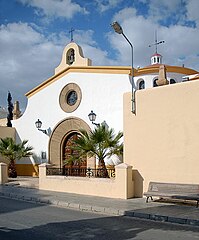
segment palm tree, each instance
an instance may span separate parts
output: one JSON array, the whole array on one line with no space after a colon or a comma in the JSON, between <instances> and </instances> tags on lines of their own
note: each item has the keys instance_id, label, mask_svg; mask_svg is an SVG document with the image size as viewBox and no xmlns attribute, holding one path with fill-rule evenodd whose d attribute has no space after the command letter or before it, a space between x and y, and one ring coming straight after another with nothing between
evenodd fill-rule
<instances>
[{"instance_id":1,"label":"palm tree","mask_svg":"<svg viewBox=\"0 0 199 240\"><path fill-rule=\"evenodd\" d=\"M18 177L17 176L17 173L15 163L16 160L19 160L24 157L28 157L32 155L33 153L31 152L33 148L30 146L24 146L27 144L28 140L25 140L18 144L16 144L14 140L12 138L6 137L8 138L2 139L0 141L0 154L9 160L8 172L8 176L14 178Z\"/></svg>"},{"instance_id":2,"label":"palm tree","mask_svg":"<svg viewBox=\"0 0 199 240\"><path fill-rule=\"evenodd\" d=\"M108 178L108 175L105 164L104 159L111 156L115 154L117 155L121 155L123 151L123 145L120 141L124 133L120 132L119 132L115 135L113 128L108 129L110 128L102 124L97 126L96 127L93 131L88 132L84 130L80 130L81 135L73 142L75 143L73 148L78 154L72 157L69 161L73 161L78 159L80 162L86 154L89 157L97 156L99 163L99 168L104 169L104 176Z\"/></svg>"}]
</instances>

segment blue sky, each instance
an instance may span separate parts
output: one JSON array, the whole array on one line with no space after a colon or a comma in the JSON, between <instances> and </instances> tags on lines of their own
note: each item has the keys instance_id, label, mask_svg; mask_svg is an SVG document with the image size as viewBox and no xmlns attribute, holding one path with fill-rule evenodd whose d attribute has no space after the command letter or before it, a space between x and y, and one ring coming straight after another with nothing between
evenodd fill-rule
<instances>
[{"instance_id":1,"label":"blue sky","mask_svg":"<svg viewBox=\"0 0 199 240\"><path fill-rule=\"evenodd\" d=\"M54 68L59 64L64 46L70 42L70 29L74 27L74 41L82 47L85 57L91 58L94 65L131 65L131 59L129 46L123 37L115 33L110 27L110 23L116 20L122 25L124 31L134 46L134 67L138 66L143 67L150 64L150 56L155 52L154 48L149 48L148 45L154 42L154 36L156 29L158 34L158 40L163 40L166 42L158 47L158 52L163 55L163 61L165 64L190 67L199 71L199 18L198 14L199 4L199 0L104 0L0 0L0 82L1 86L0 91L0 106L7 106L7 92L10 91L13 97L13 101L19 100L23 111L27 102L24 94L54 74Z\"/></svg>"}]
</instances>

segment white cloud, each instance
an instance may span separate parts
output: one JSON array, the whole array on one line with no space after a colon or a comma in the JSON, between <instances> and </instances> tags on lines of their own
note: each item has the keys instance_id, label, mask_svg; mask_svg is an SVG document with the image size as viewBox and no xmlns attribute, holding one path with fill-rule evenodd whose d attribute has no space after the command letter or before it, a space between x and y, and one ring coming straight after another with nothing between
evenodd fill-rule
<instances>
[{"instance_id":1,"label":"white cloud","mask_svg":"<svg viewBox=\"0 0 199 240\"><path fill-rule=\"evenodd\" d=\"M83 50L85 57L92 59L92 65L99 65L103 66L112 65L117 65L117 62L108 58L108 53L107 51L103 51L99 48L86 44L81 44L81 46Z\"/></svg>"},{"instance_id":2,"label":"white cloud","mask_svg":"<svg viewBox=\"0 0 199 240\"><path fill-rule=\"evenodd\" d=\"M196 23L197 26L199 23L198 11L199 5L199 1L197 0L174 0L170 1L160 0L149 0L148 3L149 8L148 13L148 18L149 18L155 22L156 22L160 21L166 25L168 24L172 25L172 23L178 24L180 25L184 25L191 24L186 22L188 21L192 21Z\"/></svg>"},{"instance_id":3,"label":"white cloud","mask_svg":"<svg viewBox=\"0 0 199 240\"><path fill-rule=\"evenodd\" d=\"M149 9L148 13L150 17L151 17L153 21L159 21L159 20L167 22L169 18L171 19L175 19L176 21L180 21L184 20L184 16L185 17L183 13L184 7L184 2L181 0L174 0L170 1L160 0L150 0L149 3Z\"/></svg>"},{"instance_id":4,"label":"white cloud","mask_svg":"<svg viewBox=\"0 0 199 240\"><path fill-rule=\"evenodd\" d=\"M75 14L79 13L86 14L88 13L86 9L81 7L79 4L72 2L70 1L72 0L17 0L24 4L26 4L29 6L36 8L36 12L38 15L42 15L48 17L55 17L53 18L62 17L67 19L71 19Z\"/></svg>"},{"instance_id":5,"label":"white cloud","mask_svg":"<svg viewBox=\"0 0 199 240\"><path fill-rule=\"evenodd\" d=\"M75 30L74 33L74 39L78 39L79 44L82 45L80 44L85 44L85 43L89 45L97 45L97 42L93 39L94 31L92 30L86 30L88 31L82 30Z\"/></svg>"},{"instance_id":6,"label":"white cloud","mask_svg":"<svg viewBox=\"0 0 199 240\"><path fill-rule=\"evenodd\" d=\"M114 22L116 19L121 25L125 34L130 40L134 47L134 67L140 66L143 67L150 64L150 56L154 53L155 49L153 48L149 48L148 45L154 42L154 34L156 29L158 33L158 40L165 40L164 44L158 46L158 52L163 55L163 63L171 65L180 65L185 64L185 66L199 70L199 47L198 43L199 35L199 29L179 25L175 25L167 27L159 25L151 19L151 17L146 18L142 16L138 16L134 8L126 8L116 14L113 18ZM109 33L108 37L114 49L117 50L118 55L117 56L118 65L131 65L131 60L130 47L129 45L122 35L117 34L113 31Z\"/></svg>"},{"instance_id":7,"label":"white cloud","mask_svg":"<svg viewBox=\"0 0 199 240\"><path fill-rule=\"evenodd\" d=\"M104 12L110 9L114 8L119 5L119 4L123 2L123 0L95 0L96 3L100 12Z\"/></svg>"},{"instance_id":8,"label":"white cloud","mask_svg":"<svg viewBox=\"0 0 199 240\"><path fill-rule=\"evenodd\" d=\"M20 23L12 23L14 24L1 25L0 30L0 51L1 53L0 64L1 80L0 78L1 86L1 92L0 101L5 103L5 97L7 94L7 90L11 91L13 98L20 100L24 108L26 99L23 97L25 93L48 77L53 73L54 68L57 64L59 57L61 54L61 47L53 44L53 42L48 41L43 35L36 31L30 26L28 24Z\"/></svg>"},{"instance_id":9,"label":"white cloud","mask_svg":"<svg viewBox=\"0 0 199 240\"><path fill-rule=\"evenodd\" d=\"M1 25L0 28L0 50L1 54L0 63L0 68L1 76L0 80L1 90L0 101L1 105L6 106L7 104L6 98L8 90L10 91L14 100L19 100L23 109L25 108L26 100L24 94L48 78L54 75L54 70L60 62L63 50L66 44L70 41L62 31L60 34L52 34L47 38L35 29L37 29L34 24L34 30L32 26L25 23L11 23L13 24ZM79 39L78 44L83 48L84 56L93 59L94 64L99 65L103 63L110 66L111 62L107 56L107 52L101 50L93 39L93 33L91 30L85 31L76 30L75 32L74 39Z\"/></svg>"},{"instance_id":10,"label":"white cloud","mask_svg":"<svg viewBox=\"0 0 199 240\"><path fill-rule=\"evenodd\" d=\"M187 11L187 16L188 20L195 21L198 27L199 27L199 17L198 13L199 5L199 1L197 0L188 0L187 3L186 7Z\"/></svg>"},{"instance_id":11,"label":"white cloud","mask_svg":"<svg viewBox=\"0 0 199 240\"><path fill-rule=\"evenodd\" d=\"M130 19L128 18L132 19L131 18L136 16L137 12L135 8L131 8L129 7L130 8L125 8L120 11L114 15L113 19L116 21L117 21L121 22Z\"/></svg>"}]
</instances>

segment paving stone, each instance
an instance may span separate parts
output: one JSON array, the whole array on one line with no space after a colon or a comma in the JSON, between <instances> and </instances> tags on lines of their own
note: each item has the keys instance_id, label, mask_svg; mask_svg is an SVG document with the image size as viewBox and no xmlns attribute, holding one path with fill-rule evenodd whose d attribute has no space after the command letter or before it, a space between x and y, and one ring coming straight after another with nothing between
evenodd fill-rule
<instances>
[{"instance_id":1,"label":"paving stone","mask_svg":"<svg viewBox=\"0 0 199 240\"><path fill-rule=\"evenodd\" d=\"M119 215L119 210L118 209L110 208L105 208L104 211L105 213L113 215Z\"/></svg>"},{"instance_id":2,"label":"paving stone","mask_svg":"<svg viewBox=\"0 0 199 240\"><path fill-rule=\"evenodd\" d=\"M58 204L56 205L63 207L69 207L69 203L65 201L58 201Z\"/></svg>"},{"instance_id":3,"label":"paving stone","mask_svg":"<svg viewBox=\"0 0 199 240\"><path fill-rule=\"evenodd\" d=\"M39 199L39 202L42 203L49 204L49 200L47 199Z\"/></svg>"},{"instance_id":4,"label":"paving stone","mask_svg":"<svg viewBox=\"0 0 199 240\"><path fill-rule=\"evenodd\" d=\"M134 211L133 210L131 211L124 211L124 214L125 216L134 217Z\"/></svg>"},{"instance_id":5,"label":"paving stone","mask_svg":"<svg viewBox=\"0 0 199 240\"><path fill-rule=\"evenodd\" d=\"M197 220L187 219L187 224L197 226L199 226L199 220Z\"/></svg>"},{"instance_id":6,"label":"paving stone","mask_svg":"<svg viewBox=\"0 0 199 240\"><path fill-rule=\"evenodd\" d=\"M163 222L167 222L168 221L168 217L166 216L159 215L155 215L151 214L150 217L151 220L159 221Z\"/></svg>"},{"instance_id":7,"label":"paving stone","mask_svg":"<svg viewBox=\"0 0 199 240\"><path fill-rule=\"evenodd\" d=\"M89 205L80 204L80 210L85 211L92 211L92 207Z\"/></svg>"},{"instance_id":8,"label":"paving stone","mask_svg":"<svg viewBox=\"0 0 199 240\"><path fill-rule=\"evenodd\" d=\"M80 209L80 204L74 203L69 203L68 207L70 208L79 209Z\"/></svg>"},{"instance_id":9,"label":"paving stone","mask_svg":"<svg viewBox=\"0 0 199 240\"><path fill-rule=\"evenodd\" d=\"M56 205L60 204L59 203L59 200L55 200L51 199L49 200L49 204Z\"/></svg>"},{"instance_id":10,"label":"paving stone","mask_svg":"<svg viewBox=\"0 0 199 240\"><path fill-rule=\"evenodd\" d=\"M185 224L187 223L187 219L180 218L174 217L168 217L168 222L174 223Z\"/></svg>"},{"instance_id":11,"label":"paving stone","mask_svg":"<svg viewBox=\"0 0 199 240\"><path fill-rule=\"evenodd\" d=\"M31 197L28 196L24 196L24 200L27 201L31 201Z\"/></svg>"},{"instance_id":12,"label":"paving stone","mask_svg":"<svg viewBox=\"0 0 199 240\"><path fill-rule=\"evenodd\" d=\"M139 218L150 219L150 214L139 212L134 212L134 215L132 216Z\"/></svg>"},{"instance_id":13,"label":"paving stone","mask_svg":"<svg viewBox=\"0 0 199 240\"><path fill-rule=\"evenodd\" d=\"M105 208L103 207L96 206L92 206L92 211L95 212L99 212L104 213L105 212Z\"/></svg>"}]
</instances>

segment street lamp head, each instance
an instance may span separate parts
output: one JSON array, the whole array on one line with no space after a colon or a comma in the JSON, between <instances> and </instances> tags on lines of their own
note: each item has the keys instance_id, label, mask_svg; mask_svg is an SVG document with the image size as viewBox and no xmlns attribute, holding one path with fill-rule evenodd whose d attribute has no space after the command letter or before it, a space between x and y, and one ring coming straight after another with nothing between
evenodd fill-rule
<instances>
[{"instance_id":1,"label":"street lamp head","mask_svg":"<svg viewBox=\"0 0 199 240\"><path fill-rule=\"evenodd\" d=\"M42 124L41 120L38 119L35 123L35 125L37 129L45 134L47 134L47 130L45 130L41 129Z\"/></svg>"},{"instance_id":2,"label":"street lamp head","mask_svg":"<svg viewBox=\"0 0 199 240\"><path fill-rule=\"evenodd\" d=\"M37 129L40 129L42 125L42 122L38 119L35 123Z\"/></svg>"},{"instance_id":3,"label":"street lamp head","mask_svg":"<svg viewBox=\"0 0 199 240\"><path fill-rule=\"evenodd\" d=\"M121 34L123 34L123 30L119 23L116 21L111 24L111 25L116 33Z\"/></svg>"},{"instance_id":4,"label":"street lamp head","mask_svg":"<svg viewBox=\"0 0 199 240\"><path fill-rule=\"evenodd\" d=\"M93 122L96 120L96 115L91 109L91 113L88 114L89 119L92 123Z\"/></svg>"},{"instance_id":5,"label":"street lamp head","mask_svg":"<svg viewBox=\"0 0 199 240\"><path fill-rule=\"evenodd\" d=\"M99 123L95 123L96 117L97 116L91 109L91 111L88 115L89 119L92 123L93 124L97 126L98 127L101 125Z\"/></svg>"}]
</instances>

